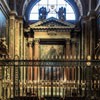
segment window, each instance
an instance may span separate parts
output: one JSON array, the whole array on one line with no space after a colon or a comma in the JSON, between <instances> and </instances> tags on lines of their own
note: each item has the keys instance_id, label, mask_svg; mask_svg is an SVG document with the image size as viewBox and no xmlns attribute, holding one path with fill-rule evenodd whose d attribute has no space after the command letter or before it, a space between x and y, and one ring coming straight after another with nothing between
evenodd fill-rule
<instances>
[{"instance_id":1,"label":"window","mask_svg":"<svg viewBox=\"0 0 100 100\"><path fill-rule=\"evenodd\" d=\"M48 13L46 17L47 18L53 17L58 18L59 18L58 14L57 13L59 10L59 8L64 7L66 10L66 20L75 20L75 14L73 9L71 5L64 0L40 0L40 1L35 4L37 5L34 5L30 13L29 20L39 20L39 9L43 7L45 7Z\"/></svg>"}]
</instances>

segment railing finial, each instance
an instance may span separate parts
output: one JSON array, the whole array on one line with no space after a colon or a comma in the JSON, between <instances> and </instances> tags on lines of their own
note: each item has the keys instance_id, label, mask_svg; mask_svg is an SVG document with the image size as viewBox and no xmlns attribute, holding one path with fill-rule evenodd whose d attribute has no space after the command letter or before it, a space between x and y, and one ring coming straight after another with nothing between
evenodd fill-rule
<instances>
[{"instance_id":1,"label":"railing finial","mask_svg":"<svg viewBox=\"0 0 100 100\"><path fill-rule=\"evenodd\" d=\"M89 54L87 57L87 60L91 60L91 56Z\"/></svg>"}]
</instances>

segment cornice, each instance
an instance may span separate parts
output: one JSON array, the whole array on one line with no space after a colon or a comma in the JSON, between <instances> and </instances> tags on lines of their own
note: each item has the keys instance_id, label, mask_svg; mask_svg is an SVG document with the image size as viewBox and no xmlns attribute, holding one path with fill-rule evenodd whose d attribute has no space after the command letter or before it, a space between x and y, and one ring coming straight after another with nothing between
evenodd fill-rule
<instances>
[{"instance_id":1,"label":"cornice","mask_svg":"<svg viewBox=\"0 0 100 100\"><path fill-rule=\"evenodd\" d=\"M59 21L58 19L52 17L52 18L47 19L42 21L39 21L35 23L29 25L29 27L33 29L35 31L49 31L47 30L51 31L55 30L62 31L60 30L68 31L72 30L75 26L75 25L68 22Z\"/></svg>"},{"instance_id":2,"label":"cornice","mask_svg":"<svg viewBox=\"0 0 100 100\"><path fill-rule=\"evenodd\" d=\"M16 11L10 11L9 15L10 14L12 16L17 16L18 15Z\"/></svg>"},{"instance_id":3,"label":"cornice","mask_svg":"<svg viewBox=\"0 0 100 100\"><path fill-rule=\"evenodd\" d=\"M54 26L56 27L44 27L40 26L42 27L37 27L31 28L36 31L39 30L47 30L45 31L50 30L64 30L69 31L73 29L74 28L66 27L60 27L62 26L58 27Z\"/></svg>"},{"instance_id":4,"label":"cornice","mask_svg":"<svg viewBox=\"0 0 100 100\"><path fill-rule=\"evenodd\" d=\"M88 19L89 21L89 16L82 16L81 19L81 21L86 22Z\"/></svg>"},{"instance_id":5,"label":"cornice","mask_svg":"<svg viewBox=\"0 0 100 100\"><path fill-rule=\"evenodd\" d=\"M18 20L21 21L23 21L23 16L18 16L18 13L15 11L11 11L10 14L10 16L12 16Z\"/></svg>"}]
</instances>

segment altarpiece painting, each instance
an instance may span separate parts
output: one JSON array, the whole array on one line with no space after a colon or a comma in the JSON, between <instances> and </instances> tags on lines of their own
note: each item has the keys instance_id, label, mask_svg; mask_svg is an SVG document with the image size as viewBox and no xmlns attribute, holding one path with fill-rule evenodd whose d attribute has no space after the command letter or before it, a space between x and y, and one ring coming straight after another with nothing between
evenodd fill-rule
<instances>
[{"instance_id":1,"label":"altarpiece painting","mask_svg":"<svg viewBox=\"0 0 100 100\"><path fill-rule=\"evenodd\" d=\"M56 58L57 59L61 59L65 54L64 49L64 45L40 45L40 58L43 60L51 60ZM61 67L56 66L55 65L56 61L53 66L54 66L56 67L54 69L52 66L48 67L44 66L44 71L42 69L41 72L42 76L41 74L42 77L43 73L44 72L44 78L41 79L46 80L51 80L51 74L53 74L53 80L59 80L64 77L62 75L63 71ZM51 73L51 70L53 70L53 73Z\"/></svg>"}]
</instances>

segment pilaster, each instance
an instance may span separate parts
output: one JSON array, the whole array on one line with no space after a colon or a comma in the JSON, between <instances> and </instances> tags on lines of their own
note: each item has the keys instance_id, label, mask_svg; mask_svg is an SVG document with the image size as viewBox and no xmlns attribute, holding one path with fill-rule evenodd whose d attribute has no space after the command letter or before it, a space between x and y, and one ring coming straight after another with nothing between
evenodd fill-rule
<instances>
[{"instance_id":1,"label":"pilaster","mask_svg":"<svg viewBox=\"0 0 100 100\"><path fill-rule=\"evenodd\" d=\"M33 38L28 38L28 44L29 52L28 50L29 56L29 60L32 60L33 58ZM32 81L33 72L32 68L33 70L32 66L29 66L28 69L28 80Z\"/></svg>"},{"instance_id":2,"label":"pilaster","mask_svg":"<svg viewBox=\"0 0 100 100\"><path fill-rule=\"evenodd\" d=\"M24 49L23 45L24 47L24 42L23 29L23 21L22 17L18 17L19 23L19 44L20 50L19 55L20 53L20 59L24 59Z\"/></svg>"},{"instance_id":3,"label":"pilaster","mask_svg":"<svg viewBox=\"0 0 100 100\"><path fill-rule=\"evenodd\" d=\"M89 56L90 52L90 35L89 28L90 30L89 23L89 17L88 16L84 16L83 18L82 16L81 22L82 28L81 41L81 46L80 47L81 51L80 49L81 53L81 58L83 59L84 58L85 60L88 54Z\"/></svg>"},{"instance_id":4,"label":"pilaster","mask_svg":"<svg viewBox=\"0 0 100 100\"><path fill-rule=\"evenodd\" d=\"M92 12L92 14L91 12L89 16L90 28L90 54L92 58L93 59L94 59L95 53L96 41L97 27L96 20L97 22L96 13L97 12Z\"/></svg>"},{"instance_id":5,"label":"pilaster","mask_svg":"<svg viewBox=\"0 0 100 100\"><path fill-rule=\"evenodd\" d=\"M13 14L11 16L10 14L9 21L9 37L8 35L9 39L9 55L10 59L14 59L15 51L15 25L16 21L15 16L17 15ZM10 71L11 69L10 74L11 88L10 92L11 90L10 94L11 92L11 97L13 97L13 89L14 91L13 87L14 75L13 71L14 73L14 68L12 65L11 67Z\"/></svg>"},{"instance_id":6,"label":"pilaster","mask_svg":"<svg viewBox=\"0 0 100 100\"><path fill-rule=\"evenodd\" d=\"M19 34L19 21L18 20L14 21L16 22L15 25L16 23L15 34L15 55L19 56L19 48L20 50L19 45L19 37L20 39Z\"/></svg>"},{"instance_id":7,"label":"pilaster","mask_svg":"<svg viewBox=\"0 0 100 100\"><path fill-rule=\"evenodd\" d=\"M39 44L40 46L39 42L40 40L39 39L35 39L34 42L34 59L37 59L35 60L39 59ZM38 66L34 66L34 80L39 80L40 78L40 76L39 73L40 75L39 68Z\"/></svg>"},{"instance_id":8,"label":"pilaster","mask_svg":"<svg viewBox=\"0 0 100 100\"><path fill-rule=\"evenodd\" d=\"M68 59L69 58L71 53L70 50L70 39L66 39L66 59Z\"/></svg>"},{"instance_id":9,"label":"pilaster","mask_svg":"<svg viewBox=\"0 0 100 100\"><path fill-rule=\"evenodd\" d=\"M66 39L66 60L69 60L71 53L71 49L70 44L71 46L71 40L70 39ZM65 79L68 83L70 79L70 70L69 66L65 66L67 67L64 69L64 81Z\"/></svg>"}]
</instances>

